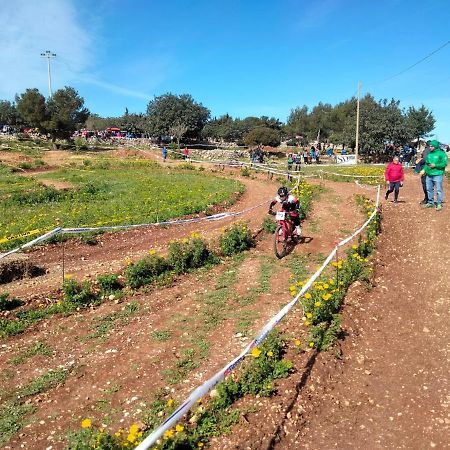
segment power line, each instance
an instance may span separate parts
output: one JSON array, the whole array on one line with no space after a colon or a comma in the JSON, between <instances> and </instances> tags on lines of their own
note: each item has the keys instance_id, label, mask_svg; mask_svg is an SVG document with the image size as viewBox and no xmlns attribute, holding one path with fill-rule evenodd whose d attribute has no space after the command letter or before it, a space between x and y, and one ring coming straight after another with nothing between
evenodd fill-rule
<instances>
[{"instance_id":1,"label":"power line","mask_svg":"<svg viewBox=\"0 0 450 450\"><path fill-rule=\"evenodd\" d=\"M450 40L449 40L438 48L433 51L418 61L408 67L397 73L381 81L379 84L383 83L403 74L411 69L429 58L450 44Z\"/></svg>"}]
</instances>

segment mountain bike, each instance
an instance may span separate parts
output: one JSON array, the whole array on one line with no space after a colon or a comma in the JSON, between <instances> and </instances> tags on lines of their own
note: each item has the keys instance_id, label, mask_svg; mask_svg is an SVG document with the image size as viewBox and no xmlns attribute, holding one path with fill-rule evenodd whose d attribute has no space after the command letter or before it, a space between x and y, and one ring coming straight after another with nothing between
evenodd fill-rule
<instances>
[{"instance_id":1,"label":"mountain bike","mask_svg":"<svg viewBox=\"0 0 450 450\"><path fill-rule=\"evenodd\" d=\"M273 213L278 224L274 234L273 246L275 254L278 259L282 258L292 251L295 246L299 241L300 237L295 231L294 223L289 213L284 211L277 211L279 212Z\"/></svg>"}]
</instances>

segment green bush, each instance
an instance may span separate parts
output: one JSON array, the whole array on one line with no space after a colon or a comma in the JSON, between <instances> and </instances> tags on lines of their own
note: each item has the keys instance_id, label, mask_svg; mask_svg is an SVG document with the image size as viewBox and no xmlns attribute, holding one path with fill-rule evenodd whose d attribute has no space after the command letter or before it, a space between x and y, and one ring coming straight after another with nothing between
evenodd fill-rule
<instances>
[{"instance_id":1,"label":"green bush","mask_svg":"<svg viewBox=\"0 0 450 450\"><path fill-rule=\"evenodd\" d=\"M220 247L223 255L228 256L247 250L255 245L255 241L252 236L251 232L246 223L239 222L226 229L220 238Z\"/></svg>"},{"instance_id":2,"label":"green bush","mask_svg":"<svg viewBox=\"0 0 450 450\"><path fill-rule=\"evenodd\" d=\"M97 283L99 287L102 294L110 294L117 291L123 289L119 279L118 275L114 274L105 274L97 276Z\"/></svg>"},{"instance_id":3,"label":"green bush","mask_svg":"<svg viewBox=\"0 0 450 450\"><path fill-rule=\"evenodd\" d=\"M126 273L127 284L133 288L137 288L153 282L158 276L168 270L168 265L165 259L161 256L155 253L147 256L127 268Z\"/></svg>"},{"instance_id":4,"label":"green bush","mask_svg":"<svg viewBox=\"0 0 450 450\"><path fill-rule=\"evenodd\" d=\"M244 177L249 177L250 175L250 171L247 166L242 166L244 167L241 167L240 171L240 175Z\"/></svg>"},{"instance_id":5,"label":"green bush","mask_svg":"<svg viewBox=\"0 0 450 450\"><path fill-rule=\"evenodd\" d=\"M9 311L23 305L24 303L23 301L17 298L9 298L9 294L7 293L3 293L5 294L0 294L0 311Z\"/></svg>"},{"instance_id":6,"label":"green bush","mask_svg":"<svg viewBox=\"0 0 450 450\"><path fill-rule=\"evenodd\" d=\"M46 187L39 188L34 191L27 191L17 192L12 195L9 201L14 204L23 205L32 205L44 203L56 202L62 200L65 194L50 186Z\"/></svg>"},{"instance_id":7,"label":"green bush","mask_svg":"<svg viewBox=\"0 0 450 450\"><path fill-rule=\"evenodd\" d=\"M168 263L172 270L173 270L178 274L185 273L192 269L202 267L211 263L217 262L217 258L212 254L203 240L196 236L190 238L172 242L169 244Z\"/></svg>"},{"instance_id":8,"label":"green bush","mask_svg":"<svg viewBox=\"0 0 450 450\"><path fill-rule=\"evenodd\" d=\"M266 216L263 221L262 226L263 230L267 233L272 234L275 232L277 225L277 223L272 217Z\"/></svg>"},{"instance_id":9,"label":"green bush","mask_svg":"<svg viewBox=\"0 0 450 450\"><path fill-rule=\"evenodd\" d=\"M97 297L92 290L91 282L87 281L80 283L75 280L69 279L65 279L63 285L64 300L70 303L81 306L86 306L97 301Z\"/></svg>"}]
</instances>

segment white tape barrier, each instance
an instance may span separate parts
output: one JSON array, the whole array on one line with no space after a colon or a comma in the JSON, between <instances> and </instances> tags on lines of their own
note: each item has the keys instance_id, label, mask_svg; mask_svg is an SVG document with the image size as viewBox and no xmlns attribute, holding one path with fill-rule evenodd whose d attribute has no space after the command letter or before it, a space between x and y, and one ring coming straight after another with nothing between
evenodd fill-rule
<instances>
[{"instance_id":1,"label":"white tape barrier","mask_svg":"<svg viewBox=\"0 0 450 450\"><path fill-rule=\"evenodd\" d=\"M198 160L189 158L188 161L192 162L201 163L212 163L225 165L232 166L245 166L253 169L276 174L283 175L293 175L292 171L284 171L262 163L253 163L238 161L234 163L230 163L229 161L217 160ZM364 175L348 174L338 173L321 170L319 169L317 172L324 174L346 177L359 178L379 178L383 175ZM308 175L300 174L294 171L295 174L303 177L304 178L313 178L317 176L312 174ZM178 154L183 155L183 153L172 150L168 150ZM322 167L326 166L333 167L336 165L322 165Z\"/></svg>"},{"instance_id":2,"label":"white tape barrier","mask_svg":"<svg viewBox=\"0 0 450 450\"><path fill-rule=\"evenodd\" d=\"M376 207L367 221L354 233L349 237L338 243L328 256L322 265L312 276L302 288L293 300L284 307L273 317L266 324L260 332L235 359L230 362L219 371L200 386L194 390L184 402L155 430L143 440L136 450L146 450L160 439L166 431L174 426L190 409L199 399L203 397L227 375L238 366L251 351L256 346L262 342L268 334L281 320L298 302L309 289L317 278L321 275L324 270L335 256L339 247L343 246L356 236L362 232L373 219L377 211L379 203L380 187L377 194Z\"/></svg>"},{"instance_id":3,"label":"white tape barrier","mask_svg":"<svg viewBox=\"0 0 450 450\"><path fill-rule=\"evenodd\" d=\"M30 247L40 242L42 242L60 233L62 229L58 227L48 232L21 246L6 253L2 254L0 254L0 259L4 258L9 255Z\"/></svg>"},{"instance_id":4,"label":"white tape barrier","mask_svg":"<svg viewBox=\"0 0 450 450\"><path fill-rule=\"evenodd\" d=\"M247 213L268 203L271 200L267 200L257 205L238 212L228 212L215 214L210 216L188 219L183 219L153 223L136 224L128 225L107 226L97 227L65 228L57 228L21 246L6 253L0 254L0 259L4 258L9 255L30 247L38 243L46 240L58 234L76 234L86 232L109 231L129 229L156 226L167 226L201 222L204 221L212 221L221 220L230 217L236 217Z\"/></svg>"}]
</instances>

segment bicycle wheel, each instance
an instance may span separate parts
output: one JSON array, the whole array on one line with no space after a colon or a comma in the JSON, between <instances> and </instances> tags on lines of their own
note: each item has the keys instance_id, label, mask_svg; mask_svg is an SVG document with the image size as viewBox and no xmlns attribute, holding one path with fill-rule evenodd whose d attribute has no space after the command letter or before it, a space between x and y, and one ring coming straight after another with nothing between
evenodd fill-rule
<instances>
[{"instance_id":1,"label":"bicycle wheel","mask_svg":"<svg viewBox=\"0 0 450 450\"><path fill-rule=\"evenodd\" d=\"M278 225L274 234L274 251L277 258L280 259L286 256L287 248L287 241L283 227L280 225Z\"/></svg>"}]
</instances>

